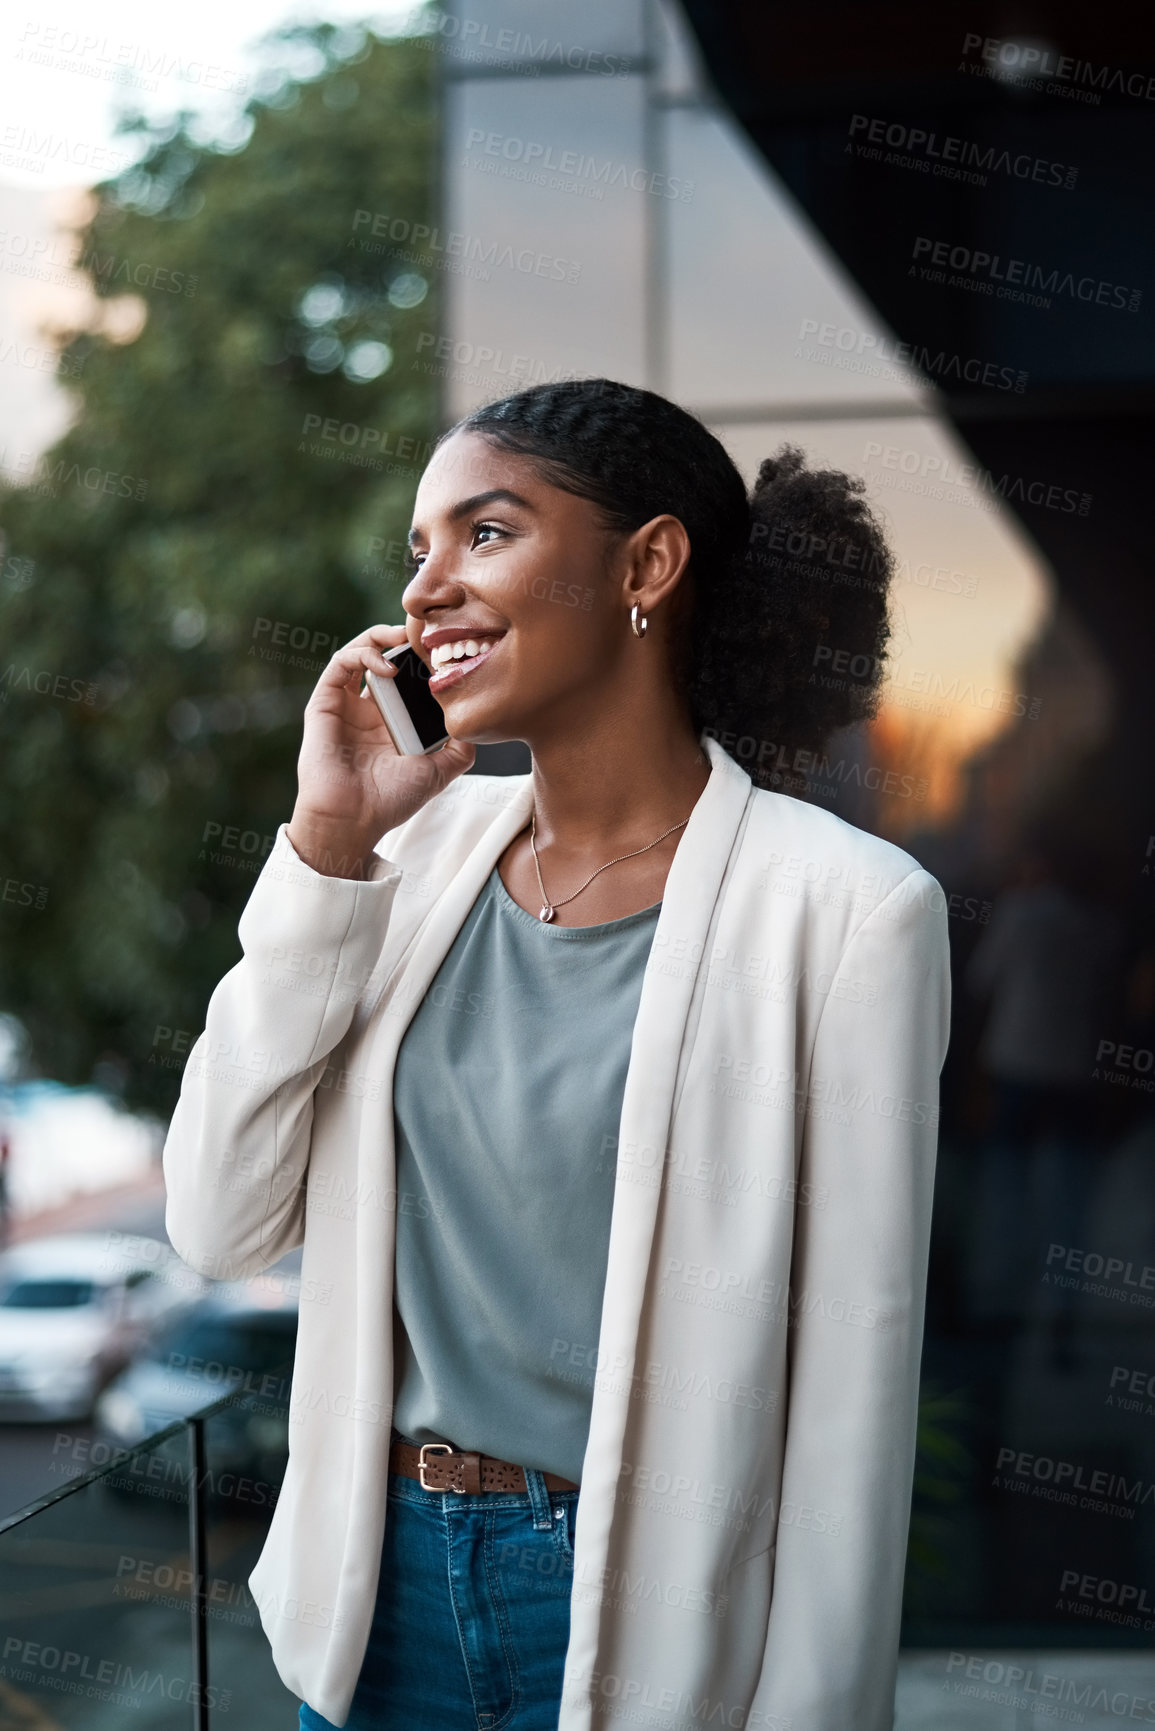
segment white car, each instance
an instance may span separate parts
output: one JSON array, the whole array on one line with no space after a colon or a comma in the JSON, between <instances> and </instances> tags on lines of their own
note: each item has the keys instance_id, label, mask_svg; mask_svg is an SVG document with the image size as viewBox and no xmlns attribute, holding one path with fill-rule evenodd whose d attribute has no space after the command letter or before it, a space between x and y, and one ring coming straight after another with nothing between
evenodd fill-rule
<instances>
[{"instance_id":1,"label":"white car","mask_svg":"<svg viewBox=\"0 0 1155 1731\"><path fill-rule=\"evenodd\" d=\"M75 1421L90 1418L99 1391L137 1352L162 1320L201 1297L206 1283L182 1263L168 1245L158 1240L109 1231L29 1240L0 1254L0 1421Z\"/></svg>"}]
</instances>

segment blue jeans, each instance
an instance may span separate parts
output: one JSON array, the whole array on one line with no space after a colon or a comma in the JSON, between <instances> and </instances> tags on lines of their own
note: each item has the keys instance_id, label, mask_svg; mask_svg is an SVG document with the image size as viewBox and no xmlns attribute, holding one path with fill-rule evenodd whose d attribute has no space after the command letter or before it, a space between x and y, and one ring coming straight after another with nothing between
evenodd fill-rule
<instances>
[{"instance_id":1,"label":"blue jeans","mask_svg":"<svg viewBox=\"0 0 1155 1731\"><path fill-rule=\"evenodd\" d=\"M489 1492L476 1495L424 1491L417 1481L390 1472L381 1572L370 1635L345 1731L556 1731L569 1626L577 1490L550 1493L539 1470L527 1469L528 1492ZM331 1722L306 1704L300 1706L299 1731L333 1731Z\"/></svg>"}]
</instances>

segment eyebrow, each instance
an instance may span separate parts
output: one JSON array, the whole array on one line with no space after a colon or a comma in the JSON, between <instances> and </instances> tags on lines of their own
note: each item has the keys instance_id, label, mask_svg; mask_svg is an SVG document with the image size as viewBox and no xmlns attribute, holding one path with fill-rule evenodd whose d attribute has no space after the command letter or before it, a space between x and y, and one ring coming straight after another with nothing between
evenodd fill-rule
<instances>
[{"instance_id":1,"label":"eyebrow","mask_svg":"<svg viewBox=\"0 0 1155 1731\"><path fill-rule=\"evenodd\" d=\"M497 501L503 501L528 510L535 509L529 501L512 490L504 488L496 488L471 496L452 507L449 513L450 521L456 522L476 510ZM410 546L420 537L421 531L415 526L408 532L408 542Z\"/></svg>"}]
</instances>

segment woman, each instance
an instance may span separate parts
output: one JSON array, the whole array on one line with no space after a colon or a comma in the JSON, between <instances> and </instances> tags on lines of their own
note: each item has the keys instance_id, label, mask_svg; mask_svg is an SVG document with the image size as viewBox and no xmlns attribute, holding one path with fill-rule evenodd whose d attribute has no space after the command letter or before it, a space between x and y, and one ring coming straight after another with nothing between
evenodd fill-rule
<instances>
[{"instance_id":1,"label":"woman","mask_svg":"<svg viewBox=\"0 0 1155 1731\"><path fill-rule=\"evenodd\" d=\"M186 1262L218 1278L252 1274L303 1244L302 1299L285 1483L252 1585L282 1678L303 1698L302 1726L579 1731L608 1722L882 1731L892 1720L948 979L943 897L909 853L777 790L835 726L871 713L878 680L810 682L824 646L882 663L890 559L856 484L786 453L762 467L751 503L725 449L690 415L654 394L602 380L540 385L478 410L442 437L417 490L404 626L374 626L334 655L306 707L297 799L239 923L244 957L215 990L165 1147L169 1235ZM406 637L429 667L451 740L429 757L399 758L361 681ZM466 776L479 742L527 740L533 769L522 777Z\"/></svg>"}]
</instances>

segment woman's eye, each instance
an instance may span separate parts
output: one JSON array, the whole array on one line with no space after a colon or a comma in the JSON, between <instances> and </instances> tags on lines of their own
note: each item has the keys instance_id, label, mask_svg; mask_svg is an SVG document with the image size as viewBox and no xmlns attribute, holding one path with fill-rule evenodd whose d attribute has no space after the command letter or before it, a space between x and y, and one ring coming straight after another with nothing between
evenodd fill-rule
<instances>
[{"instance_id":1,"label":"woman's eye","mask_svg":"<svg viewBox=\"0 0 1155 1731\"><path fill-rule=\"evenodd\" d=\"M496 524L490 523L475 523L470 526L471 546L489 544L490 538L505 536L508 532ZM406 568L412 573L418 571L429 556L426 551L419 552L410 550L405 557Z\"/></svg>"}]
</instances>

